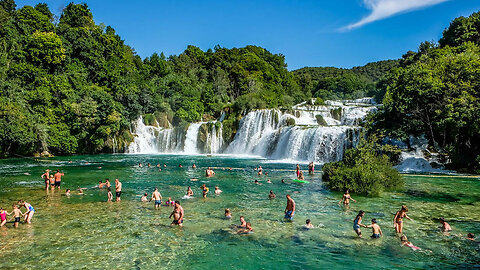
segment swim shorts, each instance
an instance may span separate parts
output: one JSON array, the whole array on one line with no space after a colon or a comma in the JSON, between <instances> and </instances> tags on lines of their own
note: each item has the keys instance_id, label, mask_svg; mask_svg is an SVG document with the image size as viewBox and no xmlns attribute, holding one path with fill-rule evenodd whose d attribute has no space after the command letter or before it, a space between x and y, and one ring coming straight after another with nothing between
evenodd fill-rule
<instances>
[{"instance_id":1,"label":"swim shorts","mask_svg":"<svg viewBox=\"0 0 480 270\"><path fill-rule=\"evenodd\" d=\"M183 223L183 219L182 218L179 222L179 220L175 220L171 223L176 224L179 225L177 224L182 224Z\"/></svg>"},{"instance_id":2,"label":"swim shorts","mask_svg":"<svg viewBox=\"0 0 480 270\"><path fill-rule=\"evenodd\" d=\"M55 184L56 187L60 187L61 185L61 181L56 181Z\"/></svg>"},{"instance_id":3,"label":"swim shorts","mask_svg":"<svg viewBox=\"0 0 480 270\"><path fill-rule=\"evenodd\" d=\"M20 222L20 217L15 217L14 223L15 222Z\"/></svg>"},{"instance_id":4,"label":"swim shorts","mask_svg":"<svg viewBox=\"0 0 480 270\"><path fill-rule=\"evenodd\" d=\"M285 214L285 219L293 220L293 217L294 215L292 211L287 211Z\"/></svg>"},{"instance_id":5,"label":"swim shorts","mask_svg":"<svg viewBox=\"0 0 480 270\"><path fill-rule=\"evenodd\" d=\"M162 201L160 200L155 200L155 207L157 205L161 205Z\"/></svg>"},{"instance_id":6,"label":"swim shorts","mask_svg":"<svg viewBox=\"0 0 480 270\"><path fill-rule=\"evenodd\" d=\"M119 198L120 198L122 192L120 191L118 192L116 192L116 197Z\"/></svg>"},{"instance_id":7,"label":"swim shorts","mask_svg":"<svg viewBox=\"0 0 480 270\"><path fill-rule=\"evenodd\" d=\"M370 237L373 238L380 238L380 234L374 234Z\"/></svg>"}]
</instances>

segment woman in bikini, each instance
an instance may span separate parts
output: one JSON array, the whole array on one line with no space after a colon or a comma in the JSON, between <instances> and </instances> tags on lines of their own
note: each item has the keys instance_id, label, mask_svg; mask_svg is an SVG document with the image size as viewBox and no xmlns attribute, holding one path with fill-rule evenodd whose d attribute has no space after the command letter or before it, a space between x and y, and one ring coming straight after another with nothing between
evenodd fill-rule
<instances>
[{"instance_id":1,"label":"woman in bikini","mask_svg":"<svg viewBox=\"0 0 480 270\"><path fill-rule=\"evenodd\" d=\"M396 233L402 233L403 229L403 218L408 218L406 219L413 220L407 215L408 209L406 205L402 205L402 206L401 210L396 213L393 220L394 226Z\"/></svg>"},{"instance_id":2,"label":"woman in bikini","mask_svg":"<svg viewBox=\"0 0 480 270\"><path fill-rule=\"evenodd\" d=\"M339 202L339 204L343 202L344 205L347 206L349 205L350 201L351 200L355 202L357 201L355 200L351 197L349 193L349 189L348 188L345 192L345 193L342 198Z\"/></svg>"}]
</instances>

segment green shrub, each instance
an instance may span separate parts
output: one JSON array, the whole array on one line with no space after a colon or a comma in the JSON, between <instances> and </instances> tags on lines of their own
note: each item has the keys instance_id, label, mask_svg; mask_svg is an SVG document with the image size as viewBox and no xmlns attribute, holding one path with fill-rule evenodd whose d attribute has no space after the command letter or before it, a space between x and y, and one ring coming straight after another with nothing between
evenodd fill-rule
<instances>
[{"instance_id":1,"label":"green shrub","mask_svg":"<svg viewBox=\"0 0 480 270\"><path fill-rule=\"evenodd\" d=\"M321 126L328 126L327 122L325 120L322 115L316 115L315 118L316 116L317 123Z\"/></svg>"},{"instance_id":2,"label":"green shrub","mask_svg":"<svg viewBox=\"0 0 480 270\"><path fill-rule=\"evenodd\" d=\"M319 97L317 98L316 99L314 103L314 105L318 106L323 105L325 105L325 103L323 99Z\"/></svg>"},{"instance_id":3,"label":"green shrub","mask_svg":"<svg viewBox=\"0 0 480 270\"><path fill-rule=\"evenodd\" d=\"M296 124L295 119L291 118L289 118L286 120L286 124L289 126L292 126Z\"/></svg>"},{"instance_id":4,"label":"green shrub","mask_svg":"<svg viewBox=\"0 0 480 270\"><path fill-rule=\"evenodd\" d=\"M348 189L352 192L372 196L378 196L384 191L400 188L404 185L403 179L396 169L393 168L388 156L379 153L375 150L376 146L374 143L365 144L353 149L348 149L345 153L343 160L336 162L328 163L323 166L323 174L322 178L328 188L332 190L341 191Z\"/></svg>"}]
</instances>

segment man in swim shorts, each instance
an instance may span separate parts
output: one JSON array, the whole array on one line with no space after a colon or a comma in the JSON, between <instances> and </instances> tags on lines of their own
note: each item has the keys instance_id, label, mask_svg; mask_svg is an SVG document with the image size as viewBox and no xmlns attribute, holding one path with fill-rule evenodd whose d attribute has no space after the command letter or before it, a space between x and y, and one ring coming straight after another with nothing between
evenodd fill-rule
<instances>
[{"instance_id":1,"label":"man in swim shorts","mask_svg":"<svg viewBox=\"0 0 480 270\"><path fill-rule=\"evenodd\" d=\"M292 221L293 221L293 217L295 213L295 209L296 205L294 200L291 198L290 194L288 194L286 195L287 201L287 205L284 212L285 212L285 219Z\"/></svg>"},{"instance_id":2,"label":"man in swim shorts","mask_svg":"<svg viewBox=\"0 0 480 270\"><path fill-rule=\"evenodd\" d=\"M160 208L161 206L162 201L162 197L159 191L158 192L158 188L155 188L150 201L153 200L154 200L155 204L155 209Z\"/></svg>"},{"instance_id":3,"label":"man in swim shorts","mask_svg":"<svg viewBox=\"0 0 480 270\"><path fill-rule=\"evenodd\" d=\"M177 202L176 200L174 209L173 211L169 217L170 219L173 215L174 220L172 221L171 226L176 225L180 226L181 228L183 225L184 211L178 200Z\"/></svg>"},{"instance_id":4,"label":"man in swim shorts","mask_svg":"<svg viewBox=\"0 0 480 270\"><path fill-rule=\"evenodd\" d=\"M55 188L56 186L59 190L60 189L61 181L61 177L64 176L64 173L60 173L60 171L58 168L57 171L54 175L55 181Z\"/></svg>"},{"instance_id":5,"label":"man in swim shorts","mask_svg":"<svg viewBox=\"0 0 480 270\"><path fill-rule=\"evenodd\" d=\"M122 183L117 179L115 179L115 183L116 195L116 201L120 201L120 199L122 191Z\"/></svg>"}]
</instances>

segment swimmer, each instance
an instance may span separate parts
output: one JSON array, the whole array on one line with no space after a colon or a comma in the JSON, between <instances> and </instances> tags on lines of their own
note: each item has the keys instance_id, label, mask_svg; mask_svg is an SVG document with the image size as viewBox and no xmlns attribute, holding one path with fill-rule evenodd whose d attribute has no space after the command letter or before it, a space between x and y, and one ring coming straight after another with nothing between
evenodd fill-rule
<instances>
[{"instance_id":1,"label":"swimmer","mask_svg":"<svg viewBox=\"0 0 480 270\"><path fill-rule=\"evenodd\" d=\"M467 239L473 241L475 241L475 235L472 233L468 233L467 236L466 240Z\"/></svg>"},{"instance_id":2,"label":"swimmer","mask_svg":"<svg viewBox=\"0 0 480 270\"><path fill-rule=\"evenodd\" d=\"M101 182L103 181L100 180L98 186L99 189L103 188L105 184Z\"/></svg>"},{"instance_id":3,"label":"swimmer","mask_svg":"<svg viewBox=\"0 0 480 270\"><path fill-rule=\"evenodd\" d=\"M183 168L182 164L179 164L179 168Z\"/></svg>"},{"instance_id":4,"label":"swimmer","mask_svg":"<svg viewBox=\"0 0 480 270\"><path fill-rule=\"evenodd\" d=\"M155 204L155 209L157 209L161 206L162 198L161 194L160 193L158 190L158 188L155 188L151 198L150 201L154 200Z\"/></svg>"},{"instance_id":5,"label":"swimmer","mask_svg":"<svg viewBox=\"0 0 480 270\"><path fill-rule=\"evenodd\" d=\"M181 228L183 225L184 211L179 201L176 201L175 203L175 207L170 216L169 217L170 219L173 215L174 220L172 221L171 226L176 225L180 226Z\"/></svg>"},{"instance_id":6,"label":"swimmer","mask_svg":"<svg viewBox=\"0 0 480 270\"><path fill-rule=\"evenodd\" d=\"M288 221L293 221L293 219L295 212L296 205L294 200L291 198L290 194L288 194L286 195L287 201L287 205L284 212L285 214L285 219L290 220Z\"/></svg>"},{"instance_id":7,"label":"swimmer","mask_svg":"<svg viewBox=\"0 0 480 270\"><path fill-rule=\"evenodd\" d=\"M195 163L192 165L193 170L194 169L198 168L197 167Z\"/></svg>"},{"instance_id":8,"label":"swimmer","mask_svg":"<svg viewBox=\"0 0 480 270\"><path fill-rule=\"evenodd\" d=\"M256 179L254 183L258 185L260 185L259 181L257 180Z\"/></svg>"},{"instance_id":9,"label":"swimmer","mask_svg":"<svg viewBox=\"0 0 480 270\"><path fill-rule=\"evenodd\" d=\"M21 209L22 206L26 208L27 210L27 212L22 215L26 218L24 218L24 222L30 224L32 219L35 212L35 210L32 205L22 200L19 200L18 203Z\"/></svg>"},{"instance_id":10,"label":"swimmer","mask_svg":"<svg viewBox=\"0 0 480 270\"><path fill-rule=\"evenodd\" d=\"M78 191L78 195L84 195L83 190L87 188L79 188L77 189Z\"/></svg>"},{"instance_id":11,"label":"swimmer","mask_svg":"<svg viewBox=\"0 0 480 270\"><path fill-rule=\"evenodd\" d=\"M225 218L230 219L232 218L232 214L230 209L228 208L225 209L225 215L224 213L225 217Z\"/></svg>"},{"instance_id":12,"label":"swimmer","mask_svg":"<svg viewBox=\"0 0 480 270\"><path fill-rule=\"evenodd\" d=\"M268 194L269 199L273 199L277 197L276 196L272 190L270 190L269 196Z\"/></svg>"},{"instance_id":13,"label":"swimmer","mask_svg":"<svg viewBox=\"0 0 480 270\"><path fill-rule=\"evenodd\" d=\"M54 175L50 175L50 181L49 179L51 190L54 190L55 188L55 180Z\"/></svg>"},{"instance_id":14,"label":"swimmer","mask_svg":"<svg viewBox=\"0 0 480 270\"><path fill-rule=\"evenodd\" d=\"M314 225L312 224L310 219L308 219L307 218L306 223L304 226L305 229L310 229L314 228Z\"/></svg>"},{"instance_id":15,"label":"swimmer","mask_svg":"<svg viewBox=\"0 0 480 270\"><path fill-rule=\"evenodd\" d=\"M45 189L47 190L49 188L50 184L50 173L49 175L50 171L49 169L46 169L45 173L41 175L41 178L44 179L45 185Z\"/></svg>"},{"instance_id":16,"label":"swimmer","mask_svg":"<svg viewBox=\"0 0 480 270\"><path fill-rule=\"evenodd\" d=\"M14 220L14 227L17 228L21 218L21 216L23 216L26 214L23 214L19 208L19 206L15 204L13 204L13 209L11 213L8 213L8 215L12 215L13 213L13 217L9 220Z\"/></svg>"},{"instance_id":17,"label":"swimmer","mask_svg":"<svg viewBox=\"0 0 480 270\"><path fill-rule=\"evenodd\" d=\"M363 216L365 215L364 211L360 210L358 214L354 220L353 228L354 230L360 238L362 237L362 233L360 229L360 227L366 227L365 225L361 224Z\"/></svg>"},{"instance_id":18,"label":"swimmer","mask_svg":"<svg viewBox=\"0 0 480 270\"><path fill-rule=\"evenodd\" d=\"M115 179L115 183L116 197L116 201L120 201L122 199L120 199L122 191L122 183L117 179Z\"/></svg>"},{"instance_id":19,"label":"swimmer","mask_svg":"<svg viewBox=\"0 0 480 270\"><path fill-rule=\"evenodd\" d=\"M6 224L7 220L7 218L6 217L8 213L2 208L0 208L0 227L2 227Z\"/></svg>"},{"instance_id":20,"label":"swimmer","mask_svg":"<svg viewBox=\"0 0 480 270\"><path fill-rule=\"evenodd\" d=\"M64 176L64 173L60 173L60 171L58 168L57 171L54 175L55 181L55 188L56 186L59 190L60 189L61 183L61 177Z\"/></svg>"},{"instance_id":21,"label":"swimmer","mask_svg":"<svg viewBox=\"0 0 480 270\"><path fill-rule=\"evenodd\" d=\"M138 167L143 167L142 163L140 163L139 162Z\"/></svg>"},{"instance_id":22,"label":"swimmer","mask_svg":"<svg viewBox=\"0 0 480 270\"><path fill-rule=\"evenodd\" d=\"M342 198L339 202L338 204L342 203L342 200L345 206L348 206L350 202L350 200L354 201L355 202L357 201L355 200L351 197L349 193L349 189L348 188L345 192L345 193Z\"/></svg>"},{"instance_id":23,"label":"swimmer","mask_svg":"<svg viewBox=\"0 0 480 270\"><path fill-rule=\"evenodd\" d=\"M244 229L240 229L237 233L240 234L245 234L252 233L253 231L253 229L250 222L247 222Z\"/></svg>"},{"instance_id":24,"label":"swimmer","mask_svg":"<svg viewBox=\"0 0 480 270\"><path fill-rule=\"evenodd\" d=\"M164 163L163 165L165 169L167 167L168 166Z\"/></svg>"},{"instance_id":25,"label":"swimmer","mask_svg":"<svg viewBox=\"0 0 480 270\"><path fill-rule=\"evenodd\" d=\"M161 166L159 163L155 166L158 168L162 167Z\"/></svg>"},{"instance_id":26,"label":"swimmer","mask_svg":"<svg viewBox=\"0 0 480 270\"><path fill-rule=\"evenodd\" d=\"M267 183L271 183L270 184L272 183L270 179L267 179Z\"/></svg>"},{"instance_id":27,"label":"swimmer","mask_svg":"<svg viewBox=\"0 0 480 270\"><path fill-rule=\"evenodd\" d=\"M199 188L201 188L203 193L202 194L203 198L206 198L207 196L208 191L209 193L209 188L205 186L207 185L205 184L204 184Z\"/></svg>"},{"instance_id":28,"label":"swimmer","mask_svg":"<svg viewBox=\"0 0 480 270\"><path fill-rule=\"evenodd\" d=\"M440 220L441 224L442 222L442 226L441 228L442 232L448 232L452 230L451 226L447 223L443 217L441 217Z\"/></svg>"},{"instance_id":29,"label":"swimmer","mask_svg":"<svg viewBox=\"0 0 480 270\"><path fill-rule=\"evenodd\" d=\"M65 195L68 196L72 195L71 194L71 193L70 189L66 189Z\"/></svg>"},{"instance_id":30,"label":"swimmer","mask_svg":"<svg viewBox=\"0 0 480 270\"><path fill-rule=\"evenodd\" d=\"M240 216L240 225L237 226L240 228L245 228L246 226L246 222L244 216Z\"/></svg>"},{"instance_id":31,"label":"swimmer","mask_svg":"<svg viewBox=\"0 0 480 270\"><path fill-rule=\"evenodd\" d=\"M147 163L147 167L150 168L151 166L151 164L149 163Z\"/></svg>"},{"instance_id":32,"label":"swimmer","mask_svg":"<svg viewBox=\"0 0 480 270\"><path fill-rule=\"evenodd\" d=\"M408 240L406 235L402 235L400 238L401 242L401 246L405 246L409 247L413 250L420 250L422 249L414 245L409 241Z\"/></svg>"},{"instance_id":33,"label":"swimmer","mask_svg":"<svg viewBox=\"0 0 480 270\"><path fill-rule=\"evenodd\" d=\"M188 186L186 195L191 197L195 194L194 193L190 186Z\"/></svg>"},{"instance_id":34,"label":"swimmer","mask_svg":"<svg viewBox=\"0 0 480 270\"><path fill-rule=\"evenodd\" d=\"M141 202L148 202L148 198L146 197L148 197L148 193L144 193L144 194L141 198Z\"/></svg>"},{"instance_id":35,"label":"swimmer","mask_svg":"<svg viewBox=\"0 0 480 270\"><path fill-rule=\"evenodd\" d=\"M216 186L215 185L215 190L214 191L216 195L220 195L223 191L218 188L220 187Z\"/></svg>"},{"instance_id":36,"label":"swimmer","mask_svg":"<svg viewBox=\"0 0 480 270\"><path fill-rule=\"evenodd\" d=\"M371 225L365 226L367 228L372 228L372 234L371 238L379 238L384 235L383 234L382 231L380 227L377 223L376 219L372 219L371 222L372 222Z\"/></svg>"},{"instance_id":37,"label":"swimmer","mask_svg":"<svg viewBox=\"0 0 480 270\"><path fill-rule=\"evenodd\" d=\"M108 190L107 197L107 202L111 202L113 199L113 195L111 191L111 188L109 187L106 189Z\"/></svg>"},{"instance_id":38,"label":"swimmer","mask_svg":"<svg viewBox=\"0 0 480 270\"><path fill-rule=\"evenodd\" d=\"M211 177L215 175L215 173L209 166L205 172L205 176L207 177Z\"/></svg>"},{"instance_id":39,"label":"swimmer","mask_svg":"<svg viewBox=\"0 0 480 270\"><path fill-rule=\"evenodd\" d=\"M165 201L166 205L170 206L174 206L175 205L175 201L172 200L171 197L168 197L167 201L166 202Z\"/></svg>"},{"instance_id":40,"label":"swimmer","mask_svg":"<svg viewBox=\"0 0 480 270\"><path fill-rule=\"evenodd\" d=\"M281 183L285 184L287 183L283 180L285 179L281 179Z\"/></svg>"},{"instance_id":41,"label":"swimmer","mask_svg":"<svg viewBox=\"0 0 480 270\"><path fill-rule=\"evenodd\" d=\"M402 205L402 206L401 210L396 213L393 220L394 226L396 233L402 233L403 229L403 219L404 217L410 220L413 220L407 215L408 209L406 205Z\"/></svg>"}]
</instances>

